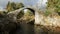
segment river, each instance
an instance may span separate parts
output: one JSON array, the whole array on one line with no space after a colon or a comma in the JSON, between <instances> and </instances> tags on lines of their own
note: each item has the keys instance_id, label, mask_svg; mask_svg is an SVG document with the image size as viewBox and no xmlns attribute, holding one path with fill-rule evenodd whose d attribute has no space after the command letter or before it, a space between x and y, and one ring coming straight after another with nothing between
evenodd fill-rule
<instances>
[{"instance_id":1,"label":"river","mask_svg":"<svg viewBox=\"0 0 60 34\"><path fill-rule=\"evenodd\" d=\"M21 28L19 28L15 31L9 34L48 34L48 33L47 29L45 32L44 29L39 26L34 25L30 24L29 24L23 23L25 24L21 24L20 27Z\"/></svg>"}]
</instances>

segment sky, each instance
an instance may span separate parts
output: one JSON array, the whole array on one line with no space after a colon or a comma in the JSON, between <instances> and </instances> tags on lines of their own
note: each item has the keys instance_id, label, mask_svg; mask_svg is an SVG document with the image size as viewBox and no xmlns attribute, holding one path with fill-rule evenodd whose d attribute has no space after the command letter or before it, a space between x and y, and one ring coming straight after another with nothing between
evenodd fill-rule
<instances>
[{"instance_id":1,"label":"sky","mask_svg":"<svg viewBox=\"0 0 60 34\"><path fill-rule=\"evenodd\" d=\"M31 6L35 5L39 7L45 7L46 5L47 0L0 0L0 9L1 9L5 8L8 2L8 1L15 2L22 2L25 6L29 5L33 5Z\"/></svg>"}]
</instances>

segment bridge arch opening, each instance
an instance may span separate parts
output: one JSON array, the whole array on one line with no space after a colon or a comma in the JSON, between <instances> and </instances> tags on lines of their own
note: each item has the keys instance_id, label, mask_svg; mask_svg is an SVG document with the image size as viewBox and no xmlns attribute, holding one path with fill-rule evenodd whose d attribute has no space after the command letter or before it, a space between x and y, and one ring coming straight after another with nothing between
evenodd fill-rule
<instances>
[{"instance_id":1,"label":"bridge arch opening","mask_svg":"<svg viewBox=\"0 0 60 34\"><path fill-rule=\"evenodd\" d=\"M24 8L30 10L35 16L35 10L30 8Z\"/></svg>"},{"instance_id":2,"label":"bridge arch opening","mask_svg":"<svg viewBox=\"0 0 60 34\"><path fill-rule=\"evenodd\" d=\"M26 9L30 10L33 14L34 16L35 14L35 10L30 8L25 8L23 9L18 13L17 17L18 19L22 17L24 14L24 10ZM19 15L20 15L20 16L19 17Z\"/></svg>"},{"instance_id":3,"label":"bridge arch opening","mask_svg":"<svg viewBox=\"0 0 60 34\"><path fill-rule=\"evenodd\" d=\"M18 19L24 16L24 10L28 9L29 10L33 13L34 17L35 15L35 10L30 8L25 8L21 10L21 11L17 16L17 20ZM34 24L35 20L34 18L33 20L28 23L30 24ZM21 16L18 16L21 12L22 12Z\"/></svg>"}]
</instances>

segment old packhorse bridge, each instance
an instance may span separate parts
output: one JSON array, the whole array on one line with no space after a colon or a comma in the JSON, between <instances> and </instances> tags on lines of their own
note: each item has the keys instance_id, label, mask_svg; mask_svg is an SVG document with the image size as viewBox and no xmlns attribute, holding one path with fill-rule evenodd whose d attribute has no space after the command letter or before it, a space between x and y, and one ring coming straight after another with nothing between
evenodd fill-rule
<instances>
[{"instance_id":1,"label":"old packhorse bridge","mask_svg":"<svg viewBox=\"0 0 60 34\"><path fill-rule=\"evenodd\" d=\"M11 15L13 19L12 20L16 21L17 17L17 16L21 11L22 10L27 9L31 10L36 17L34 17L36 18L32 20L35 20L38 16L34 14L38 14L38 11L37 13L38 9L34 7L29 7L31 6L28 7L24 7L14 11L9 12L7 15ZM35 23L37 21L36 19Z\"/></svg>"}]
</instances>

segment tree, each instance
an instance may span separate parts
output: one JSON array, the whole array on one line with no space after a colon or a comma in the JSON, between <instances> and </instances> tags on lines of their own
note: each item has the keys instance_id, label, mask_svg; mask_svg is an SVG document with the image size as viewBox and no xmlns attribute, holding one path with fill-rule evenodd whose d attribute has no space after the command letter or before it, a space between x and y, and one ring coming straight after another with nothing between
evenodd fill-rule
<instances>
[{"instance_id":1,"label":"tree","mask_svg":"<svg viewBox=\"0 0 60 34\"><path fill-rule=\"evenodd\" d=\"M16 4L14 2L10 3L12 2L8 2L7 7L6 6L7 11L12 11L16 9L15 6L16 8Z\"/></svg>"},{"instance_id":2,"label":"tree","mask_svg":"<svg viewBox=\"0 0 60 34\"><path fill-rule=\"evenodd\" d=\"M25 6L21 3L16 3L16 9L18 9L23 7Z\"/></svg>"},{"instance_id":3,"label":"tree","mask_svg":"<svg viewBox=\"0 0 60 34\"><path fill-rule=\"evenodd\" d=\"M23 3L19 3L11 2L9 1L6 7L7 11L10 12L8 11L13 11L20 8L24 7Z\"/></svg>"},{"instance_id":4,"label":"tree","mask_svg":"<svg viewBox=\"0 0 60 34\"><path fill-rule=\"evenodd\" d=\"M56 13L60 14L60 0L48 0L47 6L47 10L48 10L54 12L58 12ZM50 10L50 9L51 9L52 10Z\"/></svg>"}]
</instances>

